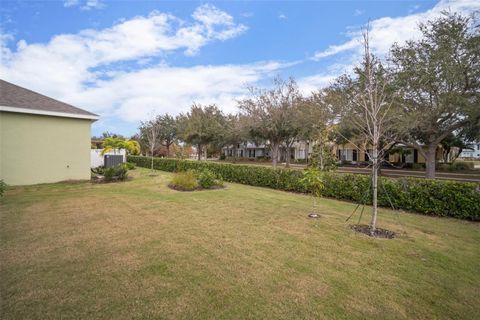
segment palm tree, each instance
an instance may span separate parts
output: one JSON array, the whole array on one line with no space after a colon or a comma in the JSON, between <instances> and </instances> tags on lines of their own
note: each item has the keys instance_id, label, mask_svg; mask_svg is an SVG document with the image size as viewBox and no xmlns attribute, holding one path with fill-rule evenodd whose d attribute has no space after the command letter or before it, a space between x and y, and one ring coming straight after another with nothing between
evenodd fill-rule
<instances>
[{"instance_id":1,"label":"palm tree","mask_svg":"<svg viewBox=\"0 0 480 320\"><path fill-rule=\"evenodd\" d=\"M137 155L140 151L140 144L135 140L126 140L121 138L117 138L109 137L110 138L105 138L103 145L102 155L113 150L115 154L117 149L125 149L127 154Z\"/></svg>"}]
</instances>

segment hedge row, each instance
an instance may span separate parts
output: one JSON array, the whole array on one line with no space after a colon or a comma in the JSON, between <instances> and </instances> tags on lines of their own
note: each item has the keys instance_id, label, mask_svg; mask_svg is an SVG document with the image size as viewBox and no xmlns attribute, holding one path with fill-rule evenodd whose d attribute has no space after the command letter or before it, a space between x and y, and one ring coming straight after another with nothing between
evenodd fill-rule
<instances>
[{"instance_id":1,"label":"hedge row","mask_svg":"<svg viewBox=\"0 0 480 320\"><path fill-rule=\"evenodd\" d=\"M429 215L446 216L464 219L480 220L480 184L476 183L424 179L420 178L406 178L394 179L381 177L379 187L378 202L380 206L390 207L390 201L395 208L414 211ZM198 161L154 158L154 169L171 172L182 171L192 169L199 170L206 168L216 173L218 177L226 181L261 187L266 187L280 190L309 193L300 182L302 172L298 170L276 169L266 167L215 163L206 161ZM323 196L352 201L359 203L365 202L370 205L372 201L370 193L365 196L365 192L369 187L369 177L365 175L338 173L331 172L324 175L325 188L323 192ZM139 156L129 156L127 161L135 163L137 166L151 168L151 158Z\"/></svg>"}]
</instances>

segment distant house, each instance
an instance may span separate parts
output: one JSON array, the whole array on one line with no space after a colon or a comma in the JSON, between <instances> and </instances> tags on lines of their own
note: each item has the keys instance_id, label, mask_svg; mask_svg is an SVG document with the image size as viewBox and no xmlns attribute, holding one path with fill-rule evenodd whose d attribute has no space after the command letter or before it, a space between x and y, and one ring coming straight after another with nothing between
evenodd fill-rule
<instances>
[{"instance_id":1,"label":"distant house","mask_svg":"<svg viewBox=\"0 0 480 320\"><path fill-rule=\"evenodd\" d=\"M462 159L473 159L477 160L480 159L480 141L476 141L476 142L470 145L470 149L465 149L460 153L459 158Z\"/></svg>"},{"instance_id":2,"label":"distant house","mask_svg":"<svg viewBox=\"0 0 480 320\"><path fill-rule=\"evenodd\" d=\"M90 139L91 123L99 119L97 115L40 94L5 81L0 80L0 178L10 185L24 185L72 180L82 180L90 178L90 151L91 143Z\"/></svg>"},{"instance_id":3,"label":"distant house","mask_svg":"<svg viewBox=\"0 0 480 320\"><path fill-rule=\"evenodd\" d=\"M236 151L236 157L240 158L253 159L264 159L271 158L271 151L269 146L265 144L257 144L250 142L247 142L239 144L235 147L231 145L222 148L222 153L227 157L233 157ZM290 153L292 160L296 160L301 161L306 159L309 154L312 153L312 146L302 141L295 141L290 148ZM278 161L285 161L287 153L287 148L283 146L279 146Z\"/></svg>"},{"instance_id":4,"label":"distant house","mask_svg":"<svg viewBox=\"0 0 480 320\"><path fill-rule=\"evenodd\" d=\"M271 154L270 148L265 144L257 145L250 142L238 144L235 149L234 146L227 146L222 149L223 154L227 157L233 157L236 150L236 157L249 159L270 158ZM332 151L336 156L339 161L355 163L368 162L369 158L368 153L361 149L351 143L339 144L332 143ZM388 155L388 162L395 163L411 164L418 163L420 164L425 163L425 159L416 149L412 148L399 146L397 149L402 149L402 153L392 153ZM300 162L304 161L313 153L313 143L309 144L303 141L297 141L292 144L290 152L291 159ZM279 148L278 161L285 161L286 155L286 148L283 146ZM436 156L438 162L442 160L442 150L439 145Z\"/></svg>"}]
</instances>

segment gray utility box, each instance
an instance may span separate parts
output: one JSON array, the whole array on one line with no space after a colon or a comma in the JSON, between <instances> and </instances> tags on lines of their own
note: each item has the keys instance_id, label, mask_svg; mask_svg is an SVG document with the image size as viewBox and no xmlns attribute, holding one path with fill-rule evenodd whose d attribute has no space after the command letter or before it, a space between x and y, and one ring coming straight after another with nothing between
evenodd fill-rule
<instances>
[{"instance_id":1,"label":"gray utility box","mask_svg":"<svg viewBox=\"0 0 480 320\"><path fill-rule=\"evenodd\" d=\"M123 155L104 155L104 164L105 168L113 167L123 163Z\"/></svg>"}]
</instances>

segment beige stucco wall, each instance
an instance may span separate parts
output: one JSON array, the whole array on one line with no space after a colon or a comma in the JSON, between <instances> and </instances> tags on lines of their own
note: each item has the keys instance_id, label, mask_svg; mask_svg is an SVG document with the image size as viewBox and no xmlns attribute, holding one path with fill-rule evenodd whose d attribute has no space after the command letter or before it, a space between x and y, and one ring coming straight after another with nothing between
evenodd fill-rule
<instances>
[{"instance_id":1,"label":"beige stucco wall","mask_svg":"<svg viewBox=\"0 0 480 320\"><path fill-rule=\"evenodd\" d=\"M90 120L5 112L0 112L0 178L10 185L23 185L71 180L82 180L90 178L90 132L91 124Z\"/></svg>"}]
</instances>

